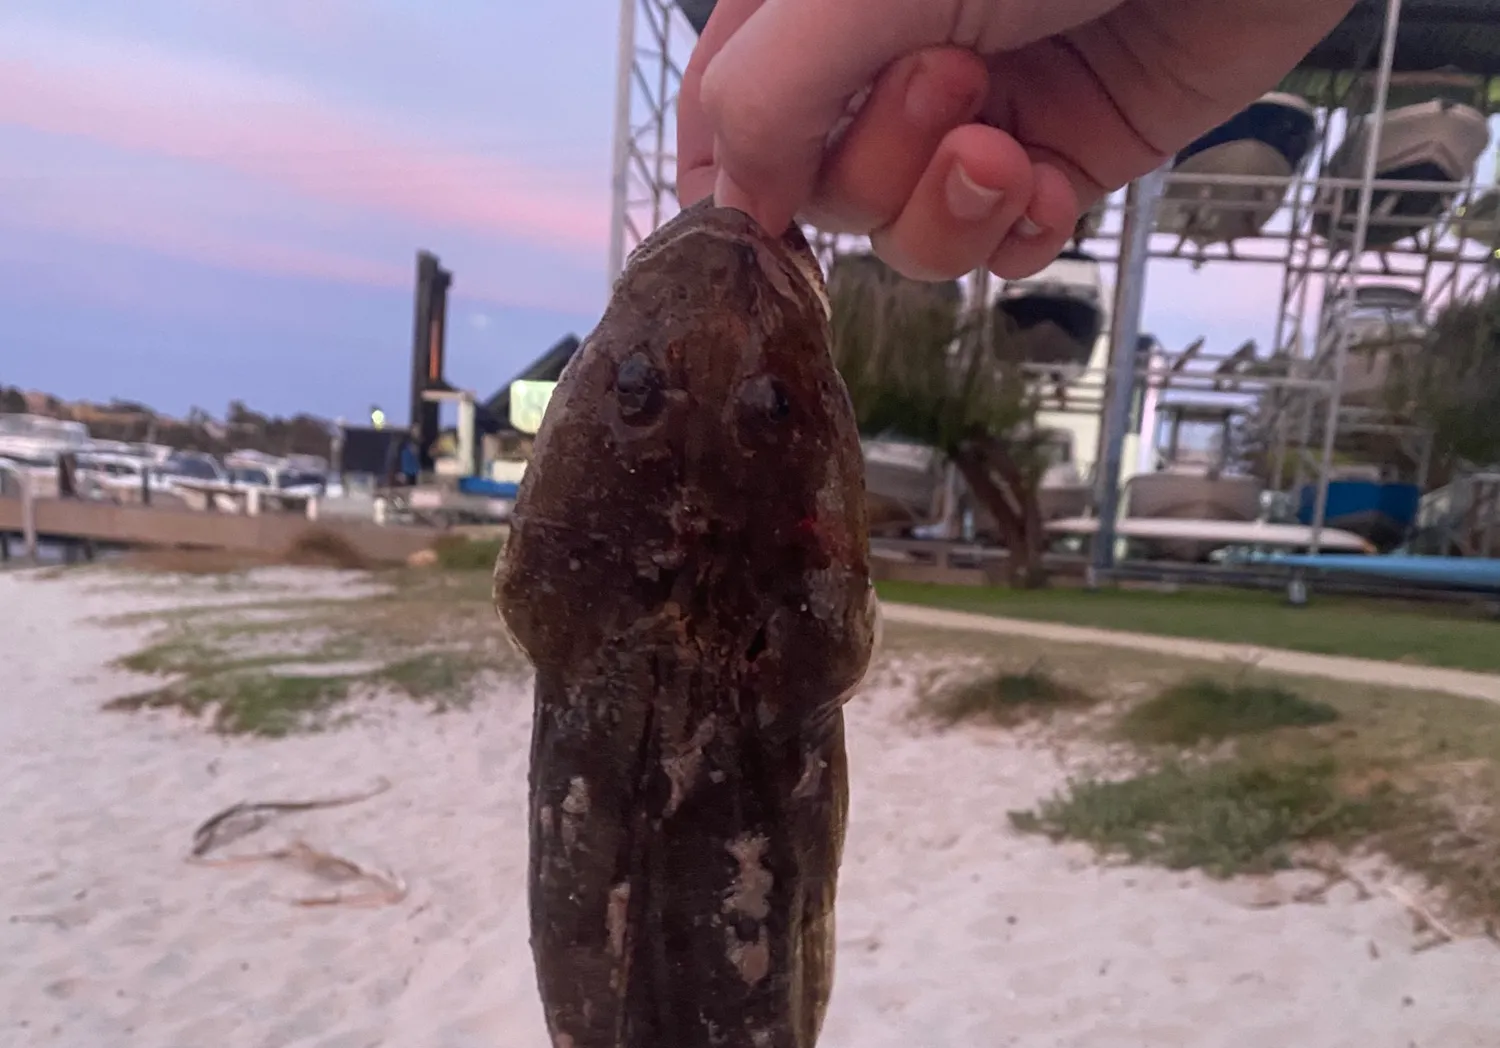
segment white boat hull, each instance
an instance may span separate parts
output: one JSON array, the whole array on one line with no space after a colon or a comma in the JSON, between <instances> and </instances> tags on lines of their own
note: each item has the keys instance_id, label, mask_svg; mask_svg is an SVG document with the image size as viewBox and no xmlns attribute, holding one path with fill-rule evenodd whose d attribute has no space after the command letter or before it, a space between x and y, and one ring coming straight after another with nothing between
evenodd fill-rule
<instances>
[{"instance_id":1,"label":"white boat hull","mask_svg":"<svg viewBox=\"0 0 1500 1048\"><path fill-rule=\"evenodd\" d=\"M1375 192L1366 242L1370 247L1389 247L1431 225L1448 206L1459 183L1467 181L1491 140L1486 118L1477 109L1441 98L1389 111L1384 120L1376 171L1379 180L1429 182L1436 187L1431 191ZM1342 241L1352 237L1358 216L1358 192L1325 190L1319 194L1313 229L1327 239ZM1329 161L1327 173L1331 177L1354 179L1361 177L1371 123L1366 117L1357 121Z\"/></svg>"}]
</instances>

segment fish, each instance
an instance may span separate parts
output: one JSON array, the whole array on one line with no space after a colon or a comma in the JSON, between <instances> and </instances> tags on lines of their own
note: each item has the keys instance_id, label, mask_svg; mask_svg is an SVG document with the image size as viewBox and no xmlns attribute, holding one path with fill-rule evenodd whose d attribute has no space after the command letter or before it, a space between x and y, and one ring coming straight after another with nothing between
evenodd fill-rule
<instances>
[{"instance_id":1,"label":"fish","mask_svg":"<svg viewBox=\"0 0 1500 1048\"><path fill-rule=\"evenodd\" d=\"M653 233L629 258L600 322L562 372L533 445L494 578L495 608L535 674L528 794L530 941L546 1023L554 1048L813 1048L833 989L835 899L849 805L843 707L864 678L879 639L880 614L870 575L863 460L849 394L830 356L830 306L820 267L798 228L773 236L743 212L706 203L688 208Z\"/></svg>"}]
</instances>

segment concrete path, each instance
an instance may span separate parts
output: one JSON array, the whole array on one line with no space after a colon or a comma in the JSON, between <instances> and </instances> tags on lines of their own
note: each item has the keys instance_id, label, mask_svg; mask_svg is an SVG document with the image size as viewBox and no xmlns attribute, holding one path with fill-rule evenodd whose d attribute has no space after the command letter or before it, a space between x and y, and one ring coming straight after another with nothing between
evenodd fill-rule
<instances>
[{"instance_id":1,"label":"concrete path","mask_svg":"<svg viewBox=\"0 0 1500 1048\"><path fill-rule=\"evenodd\" d=\"M883 601L882 614L887 622L1036 639L1041 641L1115 647L1186 659L1253 664L1266 671L1334 680L1445 693L1500 703L1500 675L1341 656L1331 656L1246 645L997 617Z\"/></svg>"}]
</instances>

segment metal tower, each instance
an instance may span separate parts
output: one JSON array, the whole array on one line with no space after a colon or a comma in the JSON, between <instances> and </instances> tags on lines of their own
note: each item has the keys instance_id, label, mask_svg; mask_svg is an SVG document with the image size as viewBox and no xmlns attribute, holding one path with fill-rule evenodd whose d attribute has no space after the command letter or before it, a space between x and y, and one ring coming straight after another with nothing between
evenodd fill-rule
<instances>
[{"instance_id":1,"label":"metal tower","mask_svg":"<svg viewBox=\"0 0 1500 1048\"><path fill-rule=\"evenodd\" d=\"M621 0L612 184L613 208L608 277L612 283L633 248L680 208L676 193L675 112L683 71L697 38L694 28L678 6L668 0Z\"/></svg>"}]
</instances>

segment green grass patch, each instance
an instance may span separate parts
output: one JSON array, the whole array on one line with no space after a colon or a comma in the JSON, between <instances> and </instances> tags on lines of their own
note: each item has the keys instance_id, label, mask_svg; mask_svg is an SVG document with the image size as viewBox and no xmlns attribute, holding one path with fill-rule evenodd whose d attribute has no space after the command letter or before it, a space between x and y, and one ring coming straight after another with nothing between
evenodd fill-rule
<instances>
[{"instance_id":1,"label":"green grass patch","mask_svg":"<svg viewBox=\"0 0 1500 1048\"><path fill-rule=\"evenodd\" d=\"M486 668L481 661L463 652L425 652L392 663L368 675L371 681L387 684L413 698L427 700L442 700L445 706L449 700L459 700L452 704L464 705L471 694L470 687L475 677Z\"/></svg>"},{"instance_id":2,"label":"green grass patch","mask_svg":"<svg viewBox=\"0 0 1500 1048\"><path fill-rule=\"evenodd\" d=\"M1012 726L1025 721L1049 715L1061 709L1087 707L1097 700L1088 692L1059 681L1037 665L1021 673L997 669L943 688L924 700L925 710L935 718L950 725L966 721L976 721L1001 726Z\"/></svg>"},{"instance_id":3,"label":"green grass patch","mask_svg":"<svg viewBox=\"0 0 1500 1048\"><path fill-rule=\"evenodd\" d=\"M504 546L504 538L475 539L459 536L445 536L437 541L433 547L439 568L451 571L493 571L500 553Z\"/></svg>"},{"instance_id":4,"label":"green grass patch","mask_svg":"<svg viewBox=\"0 0 1500 1048\"><path fill-rule=\"evenodd\" d=\"M167 675L192 673L219 657L219 653L199 637L184 633L115 660L114 666L132 672L151 675Z\"/></svg>"},{"instance_id":5,"label":"green grass patch","mask_svg":"<svg viewBox=\"0 0 1500 1048\"><path fill-rule=\"evenodd\" d=\"M117 699L105 704L107 710L177 709L195 716L210 715L213 730L226 734L245 734L279 737L317 727L314 717L347 697L355 679L345 676L285 675L262 672L233 672L186 679L157 689Z\"/></svg>"},{"instance_id":6,"label":"green grass patch","mask_svg":"<svg viewBox=\"0 0 1500 1048\"><path fill-rule=\"evenodd\" d=\"M120 623L135 626L158 621L165 631L156 642L115 662L123 669L174 679L157 687L108 704L114 710L177 708L192 715L210 714L209 725L218 732L277 736L325 724L319 715L359 693L393 692L440 710L463 707L473 698L476 678L485 673L508 674L524 670L524 662L505 638L491 605L488 573L400 570L387 574L388 592L359 600L310 600L299 598L255 603L256 616L236 620L243 607L159 612ZM342 669L334 664L351 662L363 664ZM266 616L273 609L286 615Z\"/></svg>"},{"instance_id":7,"label":"green grass patch","mask_svg":"<svg viewBox=\"0 0 1500 1048\"><path fill-rule=\"evenodd\" d=\"M1395 823L1406 804L1385 784L1365 796L1353 796L1341 787L1336 762L1327 760L1279 764L1234 760L1193 767L1173 762L1138 777L1112 782L1078 781L1033 811L1009 813L1014 826L1024 831L1089 842L1102 852L1177 869L1198 868L1216 877L1268 871L1291 866L1296 848L1317 842L1349 843L1388 828Z\"/></svg>"},{"instance_id":8,"label":"green grass patch","mask_svg":"<svg viewBox=\"0 0 1500 1048\"><path fill-rule=\"evenodd\" d=\"M1294 727L1309 727L1327 724L1339 719L1339 711L1328 703L1303 697L1289 688L1274 682L1223 681L1208 677L1192 677L1168 688L1154 698L1132 708L1119 723L1120 736L1138 744L1187 746Z\"/></svg>"},{"instance_id":9,"label":"green grass patch","mask_svg":"<svg viewBox=\"0 0 1500 1048\"><path fill-rule=\"evenodd\" d=\"M981 614L1284 649L1500 673L1500 624L1488 619L1479 607L1407 604L1321 595L1306 607L1288 606L1280 593L1217 589L1187 589L1173 593L1118 589L1094 592L1059 587L1032 591L882 581L877 587L881 599Z\"/></svg>"}]
</instances>

